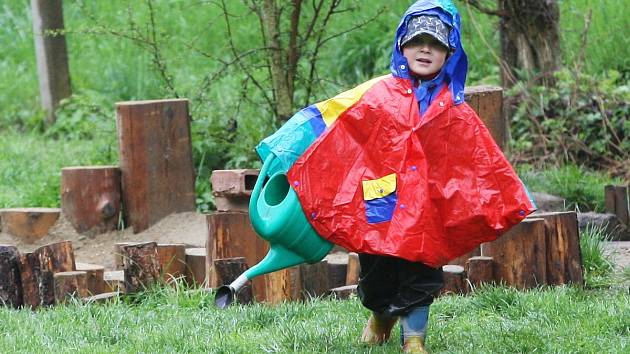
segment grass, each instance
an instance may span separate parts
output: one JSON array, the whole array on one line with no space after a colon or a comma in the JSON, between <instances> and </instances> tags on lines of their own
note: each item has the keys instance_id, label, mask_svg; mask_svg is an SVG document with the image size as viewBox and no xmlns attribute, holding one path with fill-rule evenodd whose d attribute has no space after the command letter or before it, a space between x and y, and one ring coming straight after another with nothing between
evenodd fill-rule
<instances>
[{"instance_id":1,"label":"grass","mask_svg":"<svg viewBox=\"0 0 630 354\"><path fill-rule=\"evenodd\" d=\"M166 352L247 353L399 353L399 344L396 334L386 346L370 348L358 344L357 339L369 314L355 297L347 301L319 300L273 306L257 304L250 306L233 306L226 310L215 309L208 296L197 293L188 294L171 289L163 289L145 295L142 302L116 301L106 305L89 305L73 304L37 311L0 309L0 346L6 352L44 353L49 352L102 353ZM430 327L427 342L431 353L595 353L625 353L630 347L630 297L622 290L588 291L572 287L562 287L521 292L509 288L487 287L468 297L450 296L439 298L432 308Z\"/></svg>"}]
</instances>

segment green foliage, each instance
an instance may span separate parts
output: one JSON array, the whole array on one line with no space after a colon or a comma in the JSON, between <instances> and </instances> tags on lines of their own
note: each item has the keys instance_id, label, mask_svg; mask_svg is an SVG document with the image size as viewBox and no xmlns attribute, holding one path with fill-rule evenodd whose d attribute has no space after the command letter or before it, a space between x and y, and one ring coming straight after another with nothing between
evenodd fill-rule
<instances>
[{"instance_id":1,"label":"green foliage","mask_svg":"<svg viewBox=\"0 0 630 354\"><path fill-rule=\"evenodd\" d=\"M37 311L0 309L0 330L7 335L0 337L0 346L7 352L43 353L48 352L107 353L153 352L226 353L399 353L400 345L396 334L385 346L367 347L357 342L369 313L355 297L345 301L323 299L274 305L232 306L222 311L214 307L211 294L179 285L174 287L156 288L133 298L118 299L103 305L85 305L78 302ZM572 353L625 353L630 345L630 299L624 290L585 291L576 287L561 287L523 292L501 287L486 287L469 296L447 296L439 298L432 307L427 342L428 349L433 353L523 353L527 352Z\"/></svg>"},{"instance_id":2,"label":"green foliage","mask_svg":"<svg viewBox=\"0 0 630 354\"><path fill-rule=\"evenodd\" d=\"M613 264L609 258L605 255L603 242L610 239L606 232L606 226L600 227L593 224L589 224L584 231L580 233L580 245L582 260L582 264L584 271L585 286L590 287L610 286L611 280L611 274L613 271Z\"/></svg>"},{"instance_id":3,"label":"green foliage","mask_svg":"<svg viewBox=\"0 0 630 354\"><path fill-rule=\"evenodd\" d=\"M540 169L531 165L523 164L518 166L518 173L527 187L532 191L543 192L560 196L566 199L568 210L591 211L602 212L605 210L604 197L604 189L607 184L621 184L622 180L614 178L603 172L592 171L587 168L571 164L556 167L552 165L548 166L544 169Z\"/></svg>"},{"instance_id":4,"label":"green foliage","mask_svg":"<svg viewBox=\"0 0 630 354\"><path fill-rule=\"evenodd\" d=\"M622 80L618 72L611 70L599 75L576 74L564 68L556 74L557 84L552 87L527 87L521 84L516 86L509 94L518 104L511 122L511 147L516 161L534 161L539 165L552 163L561 164L570 162L596 169L609 170L618 175L628 174L627 167L630 163L630 125L627 118L630 113L630 85Z\"/></svg>"}]
</instances>

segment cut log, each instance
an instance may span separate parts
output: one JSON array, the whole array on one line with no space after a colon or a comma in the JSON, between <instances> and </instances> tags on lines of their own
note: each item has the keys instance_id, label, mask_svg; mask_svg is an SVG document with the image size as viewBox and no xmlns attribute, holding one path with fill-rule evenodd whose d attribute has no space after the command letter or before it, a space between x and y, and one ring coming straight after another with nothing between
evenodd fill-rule
<instances>
[{"instance_id":1,"label":"cut log","mask_svg":"<svg viewBox=\"0 0 630 354\"><path fill-rule=\"evenodd\" d=\"M466 274L468 282L467 286L473 290L480 286L482 284L488 284L494 282L494 276L493 272L494 262L492 257L476 256L469 259L466 264Z\"/></svg>"},{"instance_id":2,"label":"cut log","mask_svg":"<svg viewBox=\"0 0 630 354\"><path fill-rule=\"evenodd\" d=\"M104 293L87 297L82 300L87 304L94 304L94 303L98 304L111 302L119 298L120 294L117 292L106 292L108 293Z\"/></svg>"},{"instance_id":3,"label":"cut log","mask_svg":"<svg viewBox=\"0 0 630 354\"><path fill-rule=\"evenodd\" d=\"M74 251L71 241L63 241L41 246L33 252L38 255L42 270L54 273L72 271L76 270Z\"/></svg>"},{"instance_id":4,"label":"cut log","mask_svg":"<svg viewBox=\"0 0 630 354\"><path fill-rule=\"evenodd\" d=\"M546 284L546 251L545 220L538 218L527 218L498 239L483 245L484 255L494 258L494 278L499 282L522 289L532 288L537 286Z\"/></svg>"},{"instance_id":5,"label":"cut log","mask_svg":"<svg viewBox=\"0 0 630 354\"><path fill-rule=\"evenodd\" d=\"M185 277L189 285L200 287L208 287L208 277L207 252L206 248L187 248L185 251L185 258L186 264Z\"/></svg>"},{"instance_id":6,"label":"cut log","mask_svg":"<svg viewBox=\"0 0 630 354\"><path fill-rule=\"evenodd\" d=\"M185 276L186 266L186 252L185 254L186 246L183 244L158 244L158 259L162 272L162 276L165 281L170 282ZM203 265L205 268L205 258Z\"/></svg>"},{"instance_id":7,"label":"cut log","mask_svg":"<svg viewBox=\"0 0 630 354\"><path fill-rule=\"evenodd\" d=\"M256 234L251 226L248 213L240 212L217 212L207 215L208 233L208 239L206 244L208 253L207 259L209 272L209 281L210 287L216 287L223 284L217 284L215 277L215 273L212 268L213 260L223 258L245 257L247 266L253 266L262 260L266 255L269 249L269 244ZM264 275L253 279L253 293L256 300L261 302L268 300L266 295L267 289L271 286L270 281L270 275Z\"/></svg>"},{"instance_id":8,"label":"cut log","mask_svg":"<svg viewBox=\"0 0 630 354\"><path fill-rule=\"evenodd\" d=\"M9 306L15 308L22 306L22 287L19 268L20 255L16 247L8 245L0 245L0 305Z\"/></svg>"},{"instance_id":9,"label":"cut log","mask_svg":"<svg viewBox=\"0 0 630 354\"><path fill-rule=\"evenodd\" d=\"M108 271L104 272L105 288L106 292L118 292L123 293L125 292L124 283L124 271L121 270L117 271Z\"/></svg>"},{"instance_id":10,"label":"cut log","mask_svg":"<svg viewBox=\"0 0 630 354\"><path fill-rule=\"evenodd\" d=\"M474 249L466 254L465 254L450 261L448 264L453 265L458 265L464 267L465 267L468 260L473 257L480 256L481 254L481 246L479 246Z\"/></svg>"},{"instance_id":11,"label":"cut log","mask_svg":"<svg viewBox=\"0 0 630 354\"><path fill-rule=\"evenodd\" d=\"M51 228L58 220L60 213L60 209L56 208L13 208L11 209L0 209L0 218L2 222L2 230L7 233L18 237L27 243L32 243L46 236Z\"/></svg>"},{"instance_id":12,"label":"cut log","mask_svg":"<svg viewBox=\"0 0 630 354\"><path fill-rule=\"evenodd\" d=\"M300 267L296 266L274 272L267 275L268 279L266 297L265 301L272 304L285 302L286 301L294 301L301 300L302 298L301 274Z\"/></svg>"},{"instance_id":13,"label":"cut log","mask_svg":"<svg viewBox=\"0 0 630 354\"><path fill-rule=\"evenodd\" d=\"M104 277L104 266L93 264L76 262L76 270L86 272L87 290L90 295L97 295L105 292L106 288Z\"/></svg>"},{"instance_id":14,"label":"cut log","mask_svg":"<svg viewBox=\"0 0 630 354\"><path fill-rule=\"evenodd\" d=\"M353 285L358 284L360 272L360 265L359 258L357 253L352 252L348 254L348 262L346 280L346 285Z\"/></svg>"},{"instance_id":15,"label":"cut log","mask_svg":"<svg viewBox=\"0 0 630 354\"><path fill-rule=\"evenodd\" d=\"M120 102L116 104L119 145L120 167L122 174L122 190L125 218L135 233L139 233L170 214L180 212L195 211L194 173L190 133L190 119L188 111L188 100L183 99L150 101Z\"/></svg>"},{"instance_id":16,"label":"cut log","mask_svg":"<svg viewBox=\"0 0 630 354\"><path fill-rule=\"evenodd\" d=\"M608 213L615 214L621 223L630 227L630 211L629 186L621 186L607 185L605 188L605 208Z\"/></svg>"},{"instance_id":17,"label":"cut log","mask_svg":"<svg viewBox=\"0 0 630 354\"><path fill-rule=\"evenodd\" d=\"M441 294L465 294L467 289L466 284L464 267L457 265L446 265L442 267L444 280L444 286L441 291Z\"/></svg>"},{"instance_id":18,"label":"cut log","mask_svg":"<svg viewBox=\"0 0 630 354\"><path fill-rule=\"evenodd\" d=\"M210 178L215 204L217 211L238 211L247 212L249 209L249 200L260 170L248 169L241 169L239 170L214 170Z\"/></svg>"},{"instance_id":19,"label":"cut log","mask_svg":"<svg viewBox=\"0 0 630 354\"><path fill-rule=\"evenodd\" d=\"M554 212L550 213L536 214L536 218L541 218L545 220L546 245L546 282L550 285L558 285L570 283L583 285L582 262L578 225L577 214L572 212Z\"/></svg>"},{"instance_id":20,"label":"cut log","mask_svg":"<svg viewBox=\"0 0 630 354\"><path fill-rule=\"evenodd\" d=\"M216 270L217 280L220 284L229 285L248 269L246 262L244 257L234 257L236 258L216 259L214 262L214 269ZM236 295L237 302L241 304L248 304L253 301L253 297L251 283L249 282L240 289Z\"/></svg>"},{"instance_id":21,"label":"cut log","mask_svg":"<svg viewBox=\"0 0 630 354\"><path fill-rule=\"evenodd\" d=\"M89 235L94 235L117 229L121 208L121 173L119 168L114 166L86 166L82 167L66 167L61 170L61 209L65 216L70 222L78 233Z\"/></svg>"},{"instance_id":22,"label":"cut log","mask_svg":"<svg viewBox=\"0 0 630 354\"><path fill-rule=\"evenodd\" d=\"M150 287L155 283L160 281L160 266L158 260L157 242L147 242L123 246L119 247L123 258L124 280L124 285L126 293L135 293Z\"/></svg>"},{"instance_id":23,"label":"cut log","mask_svg":"<svg viewBox=\"0 0 630 354\"><path fill-rule=\"evenodd\" d=\"M337 252L335 253L331 253L325 257L326 262L327 260L328 266L329 284L330 288L334 288L339 287L346 285L347 272L348 264L348 253L342 252Z\"/></svg>"},{"instance_id":24,"label":"cut log","mask_svg":"<svg viewBox=\"0 0 630 354\"><path fill-rule=\"evenodd\" d=\"M308 299L316 297L320 297L326 295L331 287L329 279L329 268L327 260L324 260L313 264L303 264L299 266L300 270L301 284L303 293L301 297Z\"/></svg>"},{"instance_id":25,"label":"cut log","mask_svg":"<svg viewBox=\"0 0 630 354\"><path fill-rule=\"evenodd\" d=\"M492 136L501 149L503 150L507 141L507 124L503 112L503 88L494 86L485 86L474 86L466 87L465 92L465 100L479 116L489 130Z\"/></svg>"},{"instance_id":26,"label":"cut log","mask_svg":"<svg viewBox=\"0 0 630 354\"><path fill-rule=\"evenodd\" d=\"M357 286L358 285L354 284L352 285L348 285L340 287L338 287L330 289L329 294L333 297L340 300L347 299L353 294L356 294L357 290Z\"/></svg>"},{"instance_id":27,"label":"cut log","mask_svg":"<svg viewBox=\"0 0 630 354\"><path fill-rule=\"evenodd\" d=\"M54 296L54 283L53 272L47 269L43 269L38 252L21 254L19 263L20 275L22 283L23 301L23 305L28 308L35 309L43 305L48 306L53 305L55 301Z\"/></svg>"},{"instance_id":28,"label":"cut log","mask_svg":"<svg viewBox=\"0 0 630 354\"><path fill-rule=\"evenodd\" d=\"M114 249L113 251L115 267L116 270L122 270L123 268L123 258L121 250L121 247L134 244L136 244L139 242L119 242L114 244Z\"/></svg>"},{"instance_id":29,"label":"cut log","mask_svg":"<svg viewBox=\"0 0 630 354\"><path fill-rule=\"evenodd\" d=\"M83 271L71 271L67 272L54 273L55 295L55 303L62 303L72 298L83 298L88 296L87 285L87 273Z\"/></svg>"}]
</instances>

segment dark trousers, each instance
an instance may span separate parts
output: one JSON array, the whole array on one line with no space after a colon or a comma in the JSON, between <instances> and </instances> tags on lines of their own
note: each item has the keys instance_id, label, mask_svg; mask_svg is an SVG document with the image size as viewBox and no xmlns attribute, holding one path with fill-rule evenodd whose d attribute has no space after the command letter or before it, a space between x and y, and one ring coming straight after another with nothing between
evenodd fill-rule
<instances>
[{"instance_id":1,"label":"dark trousers","mask_svg":"<svg viewBox=\"0 0 630 354\"><path fill-rule=\"evenodd\" d=\"M442 269L429 267L421 263L408 261L400 258L365 254L359 254L361 269L358 287L358 296L365 307L373 311L391 316L401 316L405 315L418 306L426 306L431 304L438 293L444 285Z\"/></svg>"}]
</instances>

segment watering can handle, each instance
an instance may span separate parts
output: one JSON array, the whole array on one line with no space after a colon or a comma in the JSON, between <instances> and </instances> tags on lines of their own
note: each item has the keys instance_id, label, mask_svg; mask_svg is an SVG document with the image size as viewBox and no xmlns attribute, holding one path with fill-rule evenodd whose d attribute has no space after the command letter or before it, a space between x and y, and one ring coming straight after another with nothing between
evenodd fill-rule
<instances>
[{"instance_id":1,"label":"watering can handle","mask_svg":"<svg viewBox=\"0 0 630 354\"><path fill-rule=\"evenodd\" d=\"M257 202L261 192L266 178L267 172L271 166L272 162L276 157L272 152L265 160L262 167L251 195L249 205L250 214L257 209Z\"/></svg>"}]
</instances>

